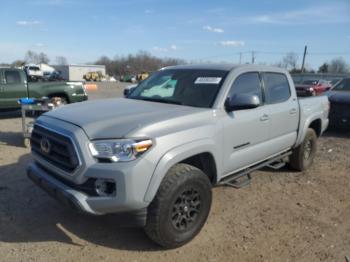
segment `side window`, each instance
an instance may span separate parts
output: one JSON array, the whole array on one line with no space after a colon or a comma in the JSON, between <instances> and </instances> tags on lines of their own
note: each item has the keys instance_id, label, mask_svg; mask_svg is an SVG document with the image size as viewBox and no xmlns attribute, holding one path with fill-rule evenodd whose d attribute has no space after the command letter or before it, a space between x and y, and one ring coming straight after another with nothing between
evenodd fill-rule
<instances>
[{"instance_id":1,"label":"side window","mask_svg":"<svg viewBox=\"0 0 350 262\"><path fill-rule=\"evenodd\" d=\"M17 84L21 83L21 79L20 74L18 71L5 71L5 79L7 84Z\"/></svg>"},{"instance_id":2,"label":"side window","mask_svg":"<svg viewBox=\"0 0 350 262\"><path fill-rule=\"evenodd\" d=\"M266 98L268 104L272 104L279 103L283 102L289 99L291 95L289 83L287 78L284 74L278 73L263 73L263 78L265 86Z\"/></svg>"},{"instance_id":3,"label":"side window","mask_svg":"<svg viewBox=\"0 0 350 262\"><path fill-rule=\"evenodd\" d=\"M237 94L248 94L257 95L259 98L261 102L262 100L262 92L260 80L259 75L256 71L251 73L245 73L237 77L234 82L229 92L229 97L232 97Z\"/></svg>"}]
</instances>

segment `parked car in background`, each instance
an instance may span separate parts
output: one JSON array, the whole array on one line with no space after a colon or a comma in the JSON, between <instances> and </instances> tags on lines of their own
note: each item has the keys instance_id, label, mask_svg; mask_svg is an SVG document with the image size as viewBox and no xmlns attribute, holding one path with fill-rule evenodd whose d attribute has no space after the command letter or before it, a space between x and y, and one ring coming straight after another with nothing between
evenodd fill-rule
<instances>
[{"instance_id":1,"label":"parked car in background","mask_svg":"<svg viewBox=\"0 0 350 262\"><path fill-rule=\"evenodd\" d=\"M59 81L63 80L63 79L58 71L55 71L51 72L44 72L43 80L48 81Z\"/></svg>"},{"instance_id":2,"label":"parked car in background","mask_svg":"<svg viewBox=\"0 0 350 262\"><path fill-rule=\"evenodd\" d=\"M329 118L330 120L330 126L336 128L343 128L350 129L350 77L343 79L337 83L331 91L327 92L329 99L331 105Z\"/></svg>"},{"instance_id":3,"label":"parked car in background","mask_svg":"<svg viewBox=\"0 0 350 262\"><path fill-rule=\"evenodd\" d=\"M137 82L137 77L135 75L131 75L127 74L126 75L122 75L120 78L121 83L122 82L126 82L135 83Z\"/></svg>"},{"instance_id":4,"label":"parked car in background","mask_svg":"<svg viewBox=\"0 0 350 262\"><path fill-rule=\"evenodd\" d=\"M56 101L60 100L62 104L78 102L84 101L88 99L85 89L82 82L54 82L50 83L46 82L29 82L24 71L20 69L8 68L0 68L0 109L17 109L21 107L17 102L19 98L29 97L30 98L38 98L47 97Z\"/></svg>"},{"instance_id":5,"label":"parked car in background","mask_svg":"<svg viewBox=\"0 0 350 262\"><path fill-rule=\"evenodd\" d=\"M296 89L298 96L314 96L319 95L331 89L332 85L327 81L322 79L315 79L311 80L305 80L301 83L303 84L298 84L296 85Z\"/></svg>"},{"instance_id":6,"label":"parked car in background","mask_svg":"<svg viewBox=\"0 0 350 262\"><path fill-rule=\"evenodd\" d=\"M112 213L128 213L133 215L151 239L163 247L172 248L184 245L197 235L206 222L212 202L212 185L226 185L238 188L249 184L251 172L265 166L280 168L288 161L291 167L300 171L308 169L312 164L316 153L317 139L327 127L329 104L327 96L298 99L289 72L281 68L252 65L210 65L190 65L169 67L158 71L138 85L128 97L88 102L60 108L47 113L38 118L31 137L33 161L27 169L27 176L52 196L71 207L89 214L100 215Z\"/></svg>"},{"instance_id":7,"label":"parked car in background","mask_svg":"<svg viewBox=\"0 0 350 262\"><path fill-rule=\"evenodd\" d=\"M35 81L38 80L42 79L44 75L43 76L43 71L41 70L39 66L35 65L26 65L25 67L24 65L24 70L28 78L28 79L35 80Z\"/></svg>"},{"instance_id":8,"label":"parked car in background","mask_svg":"<svg viewBox=\"0 0 350 262\"><path fill-rule=\"evenodd\" d=\"M126 99L137 86L137 84L131 84L133 85L129 85L124 88L123 93L123 94Z\"/></svg>"}]
</instances>

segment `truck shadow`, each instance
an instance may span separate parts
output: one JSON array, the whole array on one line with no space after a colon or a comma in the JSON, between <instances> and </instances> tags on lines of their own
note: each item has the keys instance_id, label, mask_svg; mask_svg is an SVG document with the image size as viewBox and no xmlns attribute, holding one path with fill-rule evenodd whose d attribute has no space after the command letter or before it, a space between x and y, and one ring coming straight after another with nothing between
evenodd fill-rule
<instances>
[{"instance_id":1,"label":"truck shadow","mask_svg":"<svg viewBox=\"0 0 350 262\"><path fill-rule=\"evenodd\" d=\"M91 216L79 214L64 207L51 198L44 192L36 186L26 177L25 168L31 160L30 153L20 157L17 163L9 164L11 165L0 166L0 242L11 243L40 242L55 241L73 245L79 248L83 248L91 243L115 249L141 251L154 251L162 249L149 240L141 228L128 228L119 226L119 218L117 215L99 216Z\"/></svg>"},{"instance_id":2,"label":"truck shadow","mask_svg":"<svg viewBox=\"0 0 350 262\"><path fill-rule=\"evenodd\" d=\"M0 120L2 119L6 119L17 118L21 117L21 111L19 110L6 110L0 109Z\"/></svg>"},{"instance_id":3,"label":"truck shadow","mask_svg":"<svg viewBox=\"0 0 350 262\"><path fill-rule=\"evenodd\" d=\"M1 132L0 130L0 145L5 145L19 147L24 147L24 143L23 134L20 132Z\"/></svg>"}]
</instances>

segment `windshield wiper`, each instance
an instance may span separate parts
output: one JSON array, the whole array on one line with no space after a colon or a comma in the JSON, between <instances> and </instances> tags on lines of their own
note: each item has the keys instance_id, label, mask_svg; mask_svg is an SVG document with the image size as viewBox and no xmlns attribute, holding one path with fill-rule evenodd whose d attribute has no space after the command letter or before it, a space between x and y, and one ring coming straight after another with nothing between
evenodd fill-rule
<instances>
[{"instance_id":1,"label":"windshield wiper","mask_svg":"<svg viewBox=\"0 0 350 262\"><path fill-rule=\"evenodd\" d=\"M171 100L167 99L153 98L148 98L147 98L138 97L134 99L137 99L145 101L157 102L171 104L182 105L183 103L179 101Z\"/></svg>"}]
</instances>

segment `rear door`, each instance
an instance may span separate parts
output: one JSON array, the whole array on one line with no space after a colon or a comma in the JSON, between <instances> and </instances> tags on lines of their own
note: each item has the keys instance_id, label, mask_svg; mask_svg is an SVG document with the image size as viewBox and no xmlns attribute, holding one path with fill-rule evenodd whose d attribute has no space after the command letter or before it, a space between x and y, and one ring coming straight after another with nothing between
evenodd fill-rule
<instances>
[{"instance_id":1,"label":"rear door","mask_svg":"<svg viewBox=\"0 0 350 262\"><path fill-rule=\"evenodd\" d=\"M4 69L2 72L2 83L1 85L2 89L0 95L1 107L4 108L14 108L19 107L18 102L17 104L18 99L23 97L27 97L27 90L25 82L26 80L24 74L20 70L14 69Z\"/></svg>"},{"instance_id":2,"label":"rear door","mask_svg":"<svg viewBox=\"0 0 350 262\"><path fill-rule=\"evenodd\" d=\"M293 146L296 140L299 121L299 104L295 93L291 88L290 84L286 75L282 73L270 72L262 72L262 77L265 91L266 105L269 111L270 125L271 123L270 130L269 142L272 150L276 153L280 152Z\"/></svg>"},{"instance_id":3,"label":"rear door","mask_svg":"<svg viewBox=\"0 0 350 262\"><path fill-rule=\"evenodd\" d=\"M257 95L260 99L262 103L259 107L252 109L239 110L227 113L226 112L223 118L224 128L224 170L225 174L228 174L260 161L267 157L269 153L267 150L268 146L270 124L268 108L263 103L263 96L261 80L258 72L246 72L237 76L232 85L229 92L228 97L232 97L237 94L250 94Z\"/></svg>"}]
</instances>

